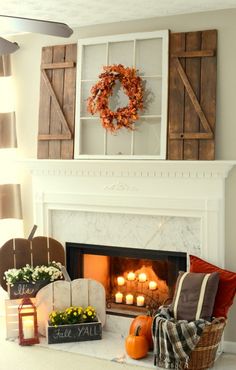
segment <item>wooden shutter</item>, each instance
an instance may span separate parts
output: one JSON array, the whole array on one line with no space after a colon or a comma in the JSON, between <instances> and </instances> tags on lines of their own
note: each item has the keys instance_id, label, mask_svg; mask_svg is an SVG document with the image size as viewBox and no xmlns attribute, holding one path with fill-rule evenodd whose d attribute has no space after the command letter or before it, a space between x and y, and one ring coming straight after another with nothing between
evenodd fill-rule
<instances>
[{"instance_id":1,"label":"wooden shutter","mask_svg":"<svg viewBox=\"0 0 236 370\"><path fill-rule=\"evenodd\" d=\"M172 33L170 37L170 57L169 92L168 141L168 159L179 160L183 159L188 160L213 160L215 155L215 142L214 138L216 114L216 62L217 30L204 31L184 33Z\"/></svg>"},{"instance_id":2,"label":"wooden shutter","mask_svg":"<svg viewBox=\"0 0 236 370\"><path fill-rule=\"evenodd\" d=\"M76 68L77 44L70 44L68 45L62 45L46 47L42 49L41 79L40 92L39 120L38 141L38 158L51 159L73 159L74 139L75 109L76 87Z\"/></svg>"}]
</instances>

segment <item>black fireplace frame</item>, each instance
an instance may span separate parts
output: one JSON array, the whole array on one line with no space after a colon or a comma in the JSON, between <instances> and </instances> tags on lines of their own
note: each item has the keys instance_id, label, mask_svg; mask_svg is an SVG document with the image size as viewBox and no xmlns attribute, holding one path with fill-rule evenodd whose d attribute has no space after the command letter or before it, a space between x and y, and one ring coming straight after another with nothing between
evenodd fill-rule
<instances>
[{"instance_id":1,"label":"black fireplace frame","mask_svg":"<svg viewBox=\"0 0 236 370\"><path fill-rule=\"evenodd\" d=\"M66 242L66 262L67 270L71 279L83 278L83 258L78 258L85 254L101 255L108 256L118 257L139 258L153 260L166 260L173 263L176 269L174 272L177 278L179 271L186 271L187 267L187 253L183 252L165 251L159 251L147 249L130 248L113 246L98 245L89 243L89 244L84 243Z\"/></svg>"}]
</instances>

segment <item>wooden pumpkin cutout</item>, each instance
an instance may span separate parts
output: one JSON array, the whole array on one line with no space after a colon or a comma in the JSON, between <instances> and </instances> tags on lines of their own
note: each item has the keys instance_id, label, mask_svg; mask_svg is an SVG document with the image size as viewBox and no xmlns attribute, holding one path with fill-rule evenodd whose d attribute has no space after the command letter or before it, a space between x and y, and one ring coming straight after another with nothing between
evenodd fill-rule
<instances>
[{"instance_id":1,"label":"wooden pumpkin cutout","mask_svg":"<svg viewBox=\"0 0 236 370\"><path fill-rule=\"evenodd\" d=\"M63 310L71 306L81 306L85 308L89 305L94 306L101 322L104 326L106 317L105 304L105 290L102 284L94 280L88 279L76 279L71 282L63 281L57 281L46 286L39 291L36 296L36 303L38 318L39 333L46 336L46 330L45 325L48 319L50 313L54 310Z\"/></svg>"},{"instance_id":2,"label":"wooden pumpkin cutout","mask_svg":"<svg viewBox=\"0 0 236 370\"><path fill-rule=\"evenodd\" d=\"M33 266L40 265L46 265L50 262L54 261L59 262L63 265L65 265L65 251L63 246L56 240L48 237L39 236L30 240L21 238L11 239L6 242L0 249L0 284L3 289L7 290L7 285L4 279L4 272L12 268L20 268L28 264Z\"/></svg>"}]
</instances>

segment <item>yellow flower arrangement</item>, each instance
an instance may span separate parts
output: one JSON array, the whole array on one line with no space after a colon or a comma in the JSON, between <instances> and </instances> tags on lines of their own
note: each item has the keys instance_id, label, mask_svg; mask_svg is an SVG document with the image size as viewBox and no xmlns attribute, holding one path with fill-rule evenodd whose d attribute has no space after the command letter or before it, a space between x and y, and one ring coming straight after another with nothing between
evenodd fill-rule
<instances>
[{"instance_id":1,"label":"yellow flower arrangement","mask_svg":"<svg viewBox=\"0 0 236 370\"><path fill-rule=\"evenodd\" d=\"M84 310L83 314L83 318L88 321L93 321L96 316L96 312L94 308L95 307L89 306Z\"/></svg>"},{"instance_id":2,"label":"yellow flower arrangement","mask_svg":"<svg viewBox=\"0 0 236 370\"><path fill-rule=\"evenodd\" d=\"M80 306L73 306L69 307L63 311L52 311L49 315L49 325L54 326L62 325L75 324L85 322L90 322L97 321L97 316L95 308L93 306L89 306L84 309Z\"/></svg>"}]
</instances>

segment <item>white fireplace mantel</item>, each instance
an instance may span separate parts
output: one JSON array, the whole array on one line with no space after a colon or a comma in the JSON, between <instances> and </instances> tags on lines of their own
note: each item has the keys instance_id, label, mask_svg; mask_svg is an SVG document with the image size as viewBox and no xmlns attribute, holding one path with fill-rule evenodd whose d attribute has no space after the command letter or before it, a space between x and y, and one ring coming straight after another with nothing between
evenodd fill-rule
<instances>
[{"instance_id":1,"label":"white fireplace mantel","mask_svg":"<svg viewBox=\"0 0 236 370\"><path fill-rule=\"evenodd\" d=\"M139 160L44 160L31 159L23 161L30 170L33 175L52 176L97 176L112 177L116 176L127 177L160 177L209 178L226 178L234 165L236 165L236 161L231 160L225 161L221 160L213 161L187 161Z\"/></svg>"},{"instance_id":2,"label":"white fireplace mantel","mask_svg":"<svg viewBox=\"0 0 236 370\"><path fill-rule=\"evenodd\" d=\"M24 161L24 166L29 169L32 176L33 191L34 221L38 226L38 234L43 235L51 235L63 243L67 241L86 242L85 237L80 228L88 228L93 224L96 230L91 231L95 239L102 235L102 241L111 245L117 245L122 238L130 245L129 233L134 235L134 246L139 244L139 248L156 248L156 238L154 244L149 244L145 236L149 231L152 238L157 236L158 230L148 231L147 217L151 217L150 221L160 226L164 218L170 219L175 228L182 227L178 219L191 220L191 225L185 222L184 229L180 233L191 236L199 230L199 247L199 256L219 265L224 266L225 194L225 180L236 161L202 161L108 160L32 160ZM198 250L198 245L184 247L179 244L178 249L190 253ZM175 233L171 231L170 250L176 250L175 243L171 246ZM101 233L101 229L110 229L107 235ZM79 226L80 218L76 214L84 217ZM90 239L88 241L96 244L96 240ZM110 240L111 233L114 237L114 242ZM122 235L125 228L126 236ZM193 230L187 231L191 226ZM135 239L138 234L139 240Z\"/></svg>"}]
</instances>

